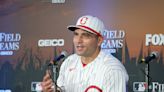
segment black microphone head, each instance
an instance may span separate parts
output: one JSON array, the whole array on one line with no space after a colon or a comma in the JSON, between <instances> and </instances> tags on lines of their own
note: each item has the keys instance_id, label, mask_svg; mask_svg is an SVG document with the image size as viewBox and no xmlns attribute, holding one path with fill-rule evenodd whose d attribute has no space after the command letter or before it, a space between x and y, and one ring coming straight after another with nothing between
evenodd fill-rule
<instances>
[{"instance_id":1,"label":"black microphone head","mask_svg":"<svg viewBox=\"0 0 164 92\"><path fill-rule=\"evenodd\" d=\"M149 56L145 59L145 63L148 63L154 59L158 58L158 56L159 56L157 51L152 51L154 52L151 52Z\"/></svg>"},{"instance_id":2,"label":"black microphone head","mask_svg":"<svg viewBox=\"0 0 164 92\"><path fill-rule=\"evenodd\" d=\"M60 55L57 57L55 57L53 61L55 62L59 61L64 58L68 56L68 53L66 51L62 51Z\"/></svg>"},{"instance_id":3,"label":"black microphone head","mask_svg":"<svg viewBox=\"0 0 164 92\"><path fill-rule=\"evenodd\" d=\"M156 51L154 51L150 53L149 56L145 57L147 58L142 58L140 62L138 63L148 63L154 59L158 58L159 57L159 53Z\"/></svg>"},{"instance_id":4,"label":"black microphone head","mask_svg":"<svg viewBox=\"0 0 164 92\"><path fill-rule=\"evenodd\" d=\"M60 60L65 58L69 55L68 54L66 51L62 51L61 54L53 59L53 64L52 62L48 64L48 66L55 65L59 62L57 61L61 61Z\"/></svg>"},{"instance_id":5,"label":"black microphone head","mask_svg":"<svg viewBox=\"0 0 164 92\"><path fill-rule=\"evenodd\" d=\"M159 57L159 53L156 51L154 51L150 53L150 55L152 58L153 59L158 58Z\"/></svg>"},{"instance_id":6,"label":"black microphone head","mask_svg":"<svg viewBox=\"0 0 164 92\"><path fill-rule=\"evenodd\" d=\"M61 55L64 55L64 57L67 57L68 55L69 54L65 51L63 51L62 50Z\"/></svg>"}]
</instances>

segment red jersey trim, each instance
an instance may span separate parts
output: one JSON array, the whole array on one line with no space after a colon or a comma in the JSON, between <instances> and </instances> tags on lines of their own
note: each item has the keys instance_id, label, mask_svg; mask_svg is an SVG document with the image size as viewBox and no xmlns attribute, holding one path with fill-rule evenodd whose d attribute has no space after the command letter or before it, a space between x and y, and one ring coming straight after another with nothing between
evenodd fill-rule
<instances>
[{"instance_id":1,"label":"red jersey trim","mask_svg":"<svg viewBox=\"0 0 164 92\"><path fill-rule=\"evenodd\" d=\"M101 91L103 90L98 87L94 85L92 85L88 87L84 92L88 92L89 89L95 89L99 91L99 92L103 92Z\"/></svg>"}]
</instances>

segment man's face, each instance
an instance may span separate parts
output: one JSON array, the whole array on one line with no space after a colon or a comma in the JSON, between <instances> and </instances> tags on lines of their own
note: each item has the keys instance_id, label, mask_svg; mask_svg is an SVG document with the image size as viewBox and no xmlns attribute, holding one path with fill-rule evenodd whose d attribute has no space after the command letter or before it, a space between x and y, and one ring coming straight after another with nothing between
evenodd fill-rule
<instances>
[{"instance_id":1,"label":"man's face","mask_svg":"<svg viewBox=\"0 0 164 92\"><path fill-rule=\"evenodd\" d=\"M76 53L81 56L89 57L93 55L96 50L100 50L98 49L101 44L101 41L100 41L98 36L92 33L85 31L81 29L76 29L74 32L73 42L75 47Z\"/></svg>"}]
</instances>

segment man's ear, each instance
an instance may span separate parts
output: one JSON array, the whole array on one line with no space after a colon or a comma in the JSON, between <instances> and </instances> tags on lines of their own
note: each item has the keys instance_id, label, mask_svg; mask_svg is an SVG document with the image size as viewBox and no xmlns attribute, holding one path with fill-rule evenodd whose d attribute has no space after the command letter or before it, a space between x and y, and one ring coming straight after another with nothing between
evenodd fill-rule
<instances>
[{"instance_id":1,"label":"man's ear","mask_svg":"<svg viewBox=\"0 0 164 92\"><path fill-rule=\"evenodd\" d=\"M100 46L101 45L103 41L103 37L100 37L99 35L98 40L98 46Z\"/></svg>"}]
</instances>

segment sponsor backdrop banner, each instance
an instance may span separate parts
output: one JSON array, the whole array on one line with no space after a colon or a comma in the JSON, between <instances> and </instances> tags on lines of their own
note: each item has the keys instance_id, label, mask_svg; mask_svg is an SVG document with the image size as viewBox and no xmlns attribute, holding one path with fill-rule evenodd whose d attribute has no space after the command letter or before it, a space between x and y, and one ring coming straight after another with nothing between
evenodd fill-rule
<instances>
[{"instance_id":1,"label":"sponsor backdrop banner","mask_svg":"<svg viewBox=\"0 0 164 92\"><path fill-rule=\"evenodd\" d=\"M163 74L164 68L164 25L163 27L164 21L164 0L143 0L140 1L136 0L129 1L131 0L1 0L0 3L0 91L5 92L30 92L35 90L35 88L39 88L39 82L41 82L48 64L50 60L56 57L64 50L70 54L74 52L72 40L73 33L67 30L67 26L76 23L76 21L80 16L89 14L90 15L96 16L104 22L106 29L103 34L104 38L104 42L102 44L102 50L106 51L108 54L112 54L116 57L123 63L127 70L129 75L129 82L127 86L129 91L132 92L147 91L148 86L147 81L149 80L149 87L150 91L157 92L164 92L164 72ZM149 65L141 62L145 58L151 55L155 55L158 57L150 61ZM149 76L147 76L149 67Z\"/></svg>"}]
</instances>

